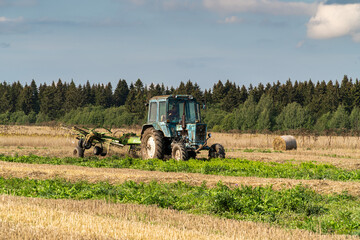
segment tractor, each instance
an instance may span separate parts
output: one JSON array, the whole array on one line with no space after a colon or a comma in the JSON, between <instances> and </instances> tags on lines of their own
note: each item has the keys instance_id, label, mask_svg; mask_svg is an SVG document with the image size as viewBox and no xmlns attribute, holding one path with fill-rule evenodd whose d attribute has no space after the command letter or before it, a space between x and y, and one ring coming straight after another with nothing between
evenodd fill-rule
<instances>
[{"instance_id":1,"label":"tractor","mask_svg":"<svg viewBox=\"0 0 360 240\"><path fill-rule=\"evenodd\" d=\"M202 150L208 150L208 154L209 158L225 158L225 151L223 146L217 143L210 146L207 145L207 141L211 137L211 133L207 134L207 125L201 122L200 109L200 105L192 95L165 95L163 96L155 96L149 100L147 123L142 126L141 137L141 153L143 159L154 159L152 158L162 159L170 157L177 160L187 160L190 158L196 158L196 155Z\"/></svg>"}]
</instances>

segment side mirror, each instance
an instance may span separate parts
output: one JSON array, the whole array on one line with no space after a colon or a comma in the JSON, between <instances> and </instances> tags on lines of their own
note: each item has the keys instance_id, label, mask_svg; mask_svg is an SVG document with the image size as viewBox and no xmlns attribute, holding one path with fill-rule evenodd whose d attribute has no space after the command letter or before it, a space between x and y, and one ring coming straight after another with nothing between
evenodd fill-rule
<instances>
[{"instance_id":1,"label":"side mirror","mask_svg":"<svg viewBox=\"0 0 360 240\"><path fill-rule=\"evenodd\" d=\"M211 138L211 133L208 133L208 137Z\"/></svg>"}]
</instances>

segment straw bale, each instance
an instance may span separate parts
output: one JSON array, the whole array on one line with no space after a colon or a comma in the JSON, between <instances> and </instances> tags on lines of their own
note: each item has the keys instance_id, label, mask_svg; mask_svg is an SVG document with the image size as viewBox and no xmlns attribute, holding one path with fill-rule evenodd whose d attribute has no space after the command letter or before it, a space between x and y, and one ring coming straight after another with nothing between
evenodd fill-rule
<instances>
[{"instance_id":1,"label":"straw bale","mask_svg":"<svg viewBox=\"0 0 360 240\"><path fill-rule=\"evenodd\" d=\"M273 149L276 150L286 151L287 150L297 149L297 145L295 137L294 137L290 135L283 135L285 136L281 136L274 138L273 145Z\"/></svg>"}]
</instances>

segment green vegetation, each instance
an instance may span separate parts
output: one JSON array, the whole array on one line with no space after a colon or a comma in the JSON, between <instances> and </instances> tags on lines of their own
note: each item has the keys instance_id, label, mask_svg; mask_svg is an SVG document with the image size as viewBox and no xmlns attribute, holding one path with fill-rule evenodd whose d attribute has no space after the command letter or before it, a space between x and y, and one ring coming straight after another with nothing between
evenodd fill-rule
<instances>
[{"instance_id":1,"label":"green vegetation","mask_svg":"<svg viewBox=\"0 0 360 240\"><path fill-rule=\"evenodd\" d=\"M272 150L268 149L249 149L247 148L242 151L247 152L253 153L251 152L269 153L272 153ZM280 151L273 151L276 152L282 152Z\"/></svg>"},{"instance_id":2,"label":"green vegetation","mask_svg":"<svg viewBox=\"0 0 360 240\"><path fill-rule=\"evenodd\" d=\"M27 156L10 156L0 155L0 161L28 163L35 164L73 165L103 168L128 168L153 171L199 173L205 174L231 176L249 176L271 178L311 179L325 179L345 181L360 181L360 170L344 170L328 164L317 164L310 162L305 162L298 164L290 163L281 163L252 161L241 159L214 159L207 161L192 159L188 161L180 161L172 160L166 161L154 159L152 160L144 160L127 157L121 158L115 156L108 158L99 158L95 157L85 158L70 158L42 157L33 155Z\"/></svg>"},{"instance_id":3,"label":"green vegetation","mask_svg":"<svg viewBox=\"0 0 360 240\"><path fill-rule=\"evenodd\" d=\"M12 178L6 179L0 177L0 193L19 196L49 198L54 199L104 199L111 202L123 203L154 204L160 207L176 209L198 214L209 214L233 219L268 222L287 227L304 229L316 232L344 234L360 234L360 199L344 194L335 194L327 196L321 195L300 185L290 189L275 191L270 186L253 188L247 186L231 189L220 183L214 188L206 188L205 184L199 187L193 186L182 182L172 183L162 183L152 182L148 184L129 181L119 185L111 185L105 182L93 184L85 182L71 183L61 179L53 180L36 180Z\"/></svg>"},{"instance_id":4,"label":"green vegetation","mask_svg":"<svg viewBox=\"0 0 360 240\"><path fill-rule=\"evenodd\" d=\"M50 85L42 84L38 87L34 80L28 85L23 86L19 81L9 84L5 82L0 83L0 124L39 124L53 121L68 124L79 124L110 127L114 126L118 127L145 123L146 111L145 105L151 97L158 95L177 94L190 94L207 107L202 110L203 121L214 131L226 131L235 130L249 132L294 131L302 135L311 133L328 135L333 134L343 135L348 134L359 135L360 127L360 83L357 78L354 82L345 75L341 82L324 81L315 83L311 81L300 82L288 80L284 83L277 82L264 84L260 83L255 87L239 86L228 80L224 83L220 81L214 84L212 88L202 91L198 85L190 81L181 83L176 87L167 87L162 84L151 84L147 86L139 79L130 85L124 80L120 79L114 90L111 83L105 84L87 84L76 86L74 82L63 83L60 79Z\"/></svg>"}]
</instances>

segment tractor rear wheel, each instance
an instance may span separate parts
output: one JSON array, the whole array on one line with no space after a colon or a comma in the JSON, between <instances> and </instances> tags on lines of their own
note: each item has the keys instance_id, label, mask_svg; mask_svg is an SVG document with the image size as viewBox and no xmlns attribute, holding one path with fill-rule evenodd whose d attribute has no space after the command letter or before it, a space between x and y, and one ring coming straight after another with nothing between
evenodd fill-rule
<instances>
[{"instance_id":1,"label":"tractor rear wheel","mask_svg":"<svg viewBox=\"0 0 360 240\"><path fill-rule=\"evenodd\" d=\"M225 150L223 146L220 144L216 143L214 144L210 147L209 154L209 159L214 158L221 158L221 159L225 158Z\"/></svg>"},{"instance_id":2,"label":"tractor rear wheel","mask_svg":"<svg viewBox=\"0 0 360 240\"><path fill-rule=\"evenodd\" d=\"M141 150L142 158L145 159L152 159L156 158L159 159L163 159L164 155L163 138L163 134L159 131L157 131L153 128L149 128L147 129L146 129L142 137L141 142Z\"/></svg>"},{"instance_id":3,"label":"tractor rear wheel","mask_svg":"<svg viewBox=\"0 0 360 240\"><path fill-rule=\"evenodd\" d=\"M74 156L83 158L84 156L84 151L86 151L82 148L78 146L74 148L73 153Z\"/></svg>"},{"instance_id":4,"label":"tractor rear wheel","mask_svg":"<svg viewBox=\"0 0 360 240\"><path fill-rule=\"evenodd\" d=\"M172 158L178 161L183 160L181 161L185 161L189 158L184 144L182 143L174 143L172 146Z\"/></svg>"}]
</instances>

